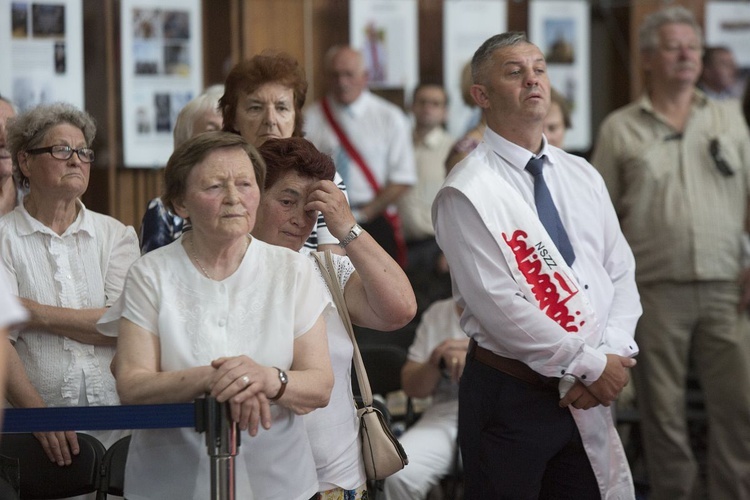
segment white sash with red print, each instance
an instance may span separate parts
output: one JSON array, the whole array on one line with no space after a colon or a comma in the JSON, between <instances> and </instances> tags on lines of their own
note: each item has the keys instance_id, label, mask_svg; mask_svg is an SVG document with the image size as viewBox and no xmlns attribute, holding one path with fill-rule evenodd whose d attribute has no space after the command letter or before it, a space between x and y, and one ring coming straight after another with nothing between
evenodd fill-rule
<instances>
[{"instance_id":1,"label":"white sash with red print","mask_svg":"<svg viewBox=\"0 0 750 500\"><path fill-rule=\"evenodd\" d=\"M466 195L476 209L498 244L519 288L529 302L534 304L568 333L580 335L588 345L595 348L600 345L602 334L597 331L597 318L590 303L578 284L571 271L533 210L517 191L499 173L497 169L504 168L496 154L485 143L481 143L473 154L478 160L465 167L460 178L448 183ZM571 407L570 409L582 437L583 443L600 487L602 498L609 500L631 500L635 494L630 469L609 408L601 405L584 411ZM487 196L487 186L493 186L493 196Z\"/></svg>"}]
</instances>

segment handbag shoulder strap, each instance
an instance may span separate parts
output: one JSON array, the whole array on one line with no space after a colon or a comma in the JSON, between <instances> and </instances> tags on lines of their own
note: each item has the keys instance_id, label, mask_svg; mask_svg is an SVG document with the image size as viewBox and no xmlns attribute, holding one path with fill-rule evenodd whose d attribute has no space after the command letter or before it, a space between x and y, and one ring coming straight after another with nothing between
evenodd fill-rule
<instances>
[{"instance_id":1,"label":"handbag shoulder strap","mask_svg":"<svg viewBox=\"0 0 750 500\"><path fill-rule=\"evenodd\" d=\"M331 251L327 249L324 257L321 252L313 253L336 306L341 320L347 331L351 340L353 347L353 363L364 406L372 406L372 394L369 380L354 333L350 317L339 281L334 267Z\"/></svg>"}]
</instances>

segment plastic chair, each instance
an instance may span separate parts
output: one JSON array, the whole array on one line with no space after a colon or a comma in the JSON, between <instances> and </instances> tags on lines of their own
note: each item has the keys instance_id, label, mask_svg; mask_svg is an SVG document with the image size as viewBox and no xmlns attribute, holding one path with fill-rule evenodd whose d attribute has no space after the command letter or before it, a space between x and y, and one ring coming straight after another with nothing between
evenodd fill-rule
<instances>
[{"instance_id":1,"label":"plastic chair","mask_svg":"<svg viewBox=\"0 0 750 500\"><path fill-rule=\"evenodd\" d=\"M127 436L120 439L111 446L104 455L102 462L101 474L102 474L100 486L97 496L97 500L105 500L109 494L124 497L124 483L125 469L131 436Z\"/></svg>"},{"instance_id":2,"label":"plastic chair","mask_svg":"<svg viewBox=\"0 0 750 500\"><path fill-rule=\"evenodd\" d=\"M73 457L71 465L61 467L49 460L38 440L31 433L25 434L4 434L0 443L0 454L18 459L20 475L20 499L38 499L42 500L63 498L96 492L99 486L100 468L105 451L104 445L96 438L87 434L77 433L80 450L79 454Z\"/></svg>"}]
</instances>

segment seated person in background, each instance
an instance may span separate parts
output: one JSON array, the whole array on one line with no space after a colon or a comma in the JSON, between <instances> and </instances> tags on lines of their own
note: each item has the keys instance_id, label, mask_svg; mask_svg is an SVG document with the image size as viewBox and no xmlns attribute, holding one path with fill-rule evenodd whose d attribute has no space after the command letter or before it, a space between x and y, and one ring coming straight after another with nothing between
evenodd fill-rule
<instances>
[{"instance_id":1,"label":"seated person in background","mask_svg":"<svg viewBox=\"0 0 750 500\"><path fill-rule=\"evenodd\" d=\"M173 243L143 256L130 268L121 299L103 316L99 327L109 335L119 335L115 369L118 391L124 404L186 403L210 393L220 402L230 401L232 420L247 432L235 460L236 499L307 500L319 490L314 460L301 415L327 405L334 384L322 313L331 305L308 257L265 243L251 236L265 179L265 162L241 135L223 132L209 132L193 137L174 151L165 169L165 205L190 221L192 228ZM204 436L188 428L133 431L125 473L125 496L130 500L156 499L205 500L209 495L211 469Z\"/></svg>"},{"instance_id":2,"label":"seated person in background","mask_svg":"<svg viewBox=\"0 0 750 500\"><path fill-rule=\"evenodd\" d=\"M214 85L187 103L177 116L173 133L175 149L190 138L203 132L221 130L222 126L222 117L218 107L219 100L224 91L222 85ZM183 219L166 209L160 197L150 201L141 223L140 234L141 250L143 254L170 243L179 238L185 228Z\"/></svg>"},{"instance_id":3,"label":"seated person in background","mask_svg":"<svg viewBox=\"0 0 750 500\"><path fill-rule=\"evenodd\" d=\"M469 343L469 339L460 327L459 320L461 311L452 298L434 302L422 316L414 341L409 350L408 359L401 372L403 390L409 397L416 398L432 397L432 404L420 417L399 439L409 458L408 466L385 480L385 495L387 500L409 500L425 498L429 491L453 467L457 452L458 410L458 383L462 373Z\"/></svg>"},{"instance_id":4,"label":"seated person in background","mask_svg":"<svg viewBox=\"0 0 750 500\"><path fill-rule=\"evenodd\" d=\"M0 274L30 313L30 319L20 331L10 334L16 348L10 351L7 400L15 407L28 408L53 406L119 405L110 365L115 352L116 341L98 333L95 327L97 320L120 295L127 270L139 255L137 237L134 229L110 217L87 210L79 198L87 189L94 151L90 149L96 130L93 120L88 114L68 104L54 104L35 107L9 122L8 143L18 184L30 189L21 204L0 220ZM49 458L60 465L69 465L78 448L75 432L35 433ZM123 431L91 431L106 447L123 435Z\"/></svg>"},{"instance_id":5,"label":"seated person in background","mask_svg":"<svg viewBox=\"0 0 750 500\"><path fill-rule=\"evenodd\" d=\"M10 153L6 146L6 123L8 119L14 117L16 113L12 103L0 95L0 216L10 212L17 204L17 190L12 173L12 162Z\"/></svg>"},{"instance_id":6,"label":"seated person in background","mask_svg":"<svg viewBox=\"0 0 750 500\"><path fill-rule=\"evenodd\" d=\"M335 170L332 159L317 150L313 144L301 138L267 140L259 149L268 166L265 191L262 196L253 235L263 241L300 252L317 219L317 212L322 213L331 232L346 248L347 256L333 255L333 261L353 324L387 332L402 327L412 319L416 310L416 302L409 281L401 268L373 238L357 224L343 194L332 181ZM326 311L326 325L329 350L334 372L334 386L328 406L317 410L304 417L318 472L320 499L344 498L353 500L367 498L366 481L359 437L359 423L353 403L351 376L353 348L349 335L336 310L332 308ZM326 285L319 269L317 277Z\"/></svg>"},{"instance_id":7,"label":"seated person in background","mask_svg":"<svg viewBox=\"0 0 750 500\"><path fill-rule=\"evenodd\" d=\"M544 121L544 134L549 144L562 149L564 146L564 142L566 131L572 126L570 105L567 99L555 89L551 87L550 105L550 109Z\"/></svg>"}]
</instances>

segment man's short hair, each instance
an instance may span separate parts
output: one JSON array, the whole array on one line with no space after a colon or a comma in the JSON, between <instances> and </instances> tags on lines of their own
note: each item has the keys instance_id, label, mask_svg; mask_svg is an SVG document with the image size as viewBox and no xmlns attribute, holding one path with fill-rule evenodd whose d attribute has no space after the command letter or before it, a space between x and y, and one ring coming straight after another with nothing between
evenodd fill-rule
<instances>
[{"instance_id":1,"label":"man's short hair","mask_svg":"<svg viewBox=\"0 0 750 500\"><path fill-rule=\"evenodd\" d=\"M658 32L661 27L668 24L685 24L691 26L702 43L703 39L702 30L691 11L681 6L672 6L653 13L644 18L639 29L639 48L641 52L657 49L659 42Z\"/></svg>"},{"instance_id":2,"label":"man's short hair","mask_svg":"<svg viewBox=\"0 0 750 500\"><path fill-rule=\"evenodd\" d=\"M514 46L523 43L530 44L525 32L507 32L495 35L486 40L477 50L474 55L471 63L473 84L484 84L486 76L486 69L491 61L492 55L495 50L505 47Z\"/></svg>"}]
</instances>

